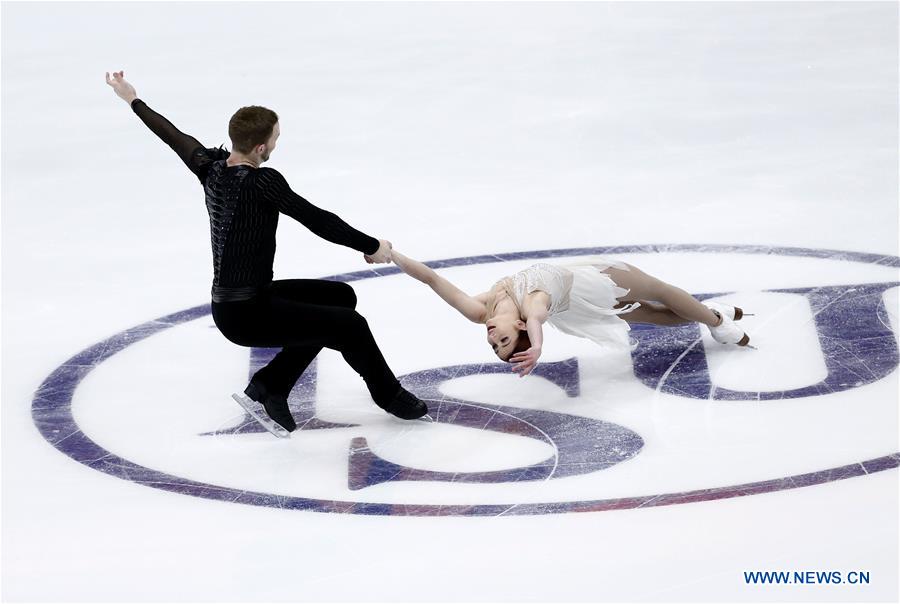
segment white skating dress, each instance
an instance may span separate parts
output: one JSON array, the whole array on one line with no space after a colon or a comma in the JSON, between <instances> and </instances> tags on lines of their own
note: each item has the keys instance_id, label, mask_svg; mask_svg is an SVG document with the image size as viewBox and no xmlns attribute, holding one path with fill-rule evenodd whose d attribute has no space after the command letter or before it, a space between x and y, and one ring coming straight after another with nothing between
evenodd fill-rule
<instances>
[{"instance_id":1,"label":"white skating dress","mask_svg":"<svg viewBox=\"0 0 900 604\"><path fill-rule=\"evenodd\" d=\"M581 261L559 265L538 263L497 282L498 286L506 283L519 309L523 307L525 296L534 291L544 291L551 299L547 323L564 333L589 339L602 346L619 346L632 347L629 336L630 326L618 316L636 309L641 304L633 303L618 309L613 307L620 302L616 299L625 295L630 291L616 285L609 276L601 271L610 267L629 270L623 262L596 257Z\"/></svg>"}]
</instances>

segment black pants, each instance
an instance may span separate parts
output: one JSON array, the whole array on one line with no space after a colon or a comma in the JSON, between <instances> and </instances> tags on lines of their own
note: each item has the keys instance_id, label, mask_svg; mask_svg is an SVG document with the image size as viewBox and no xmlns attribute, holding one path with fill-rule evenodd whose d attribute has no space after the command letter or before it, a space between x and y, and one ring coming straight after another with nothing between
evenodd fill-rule
<instances>
[{"instance_id":1,"label":"black pants","mask_svg":"<svg viewBox=\"0 0 900 604\"><path fill-rule=\"evenodd\" d=\"M270 363L253 375L273 395L287 396L301 375L323 347L339 351L347 362L364 380L375 402L383 405L393 398L400 386L378 347L366 321L355 309L357 298L351 286L340 282L298 279L273 281L251 300L235 302L212 302L212 315L217 328L230 341L241 346L274 348L283 347Z\"/></svg>"}]
</instances>

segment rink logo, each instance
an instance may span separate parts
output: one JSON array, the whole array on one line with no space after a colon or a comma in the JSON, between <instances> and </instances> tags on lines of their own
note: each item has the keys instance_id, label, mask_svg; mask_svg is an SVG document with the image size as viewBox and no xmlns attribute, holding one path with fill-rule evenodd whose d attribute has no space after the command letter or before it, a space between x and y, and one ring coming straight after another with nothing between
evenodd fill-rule
<instances>
[{"instance_id":1,"label":"rink logo","mask_svg":"<svg viewBox=\"0 0 900 604\"><path fill-rule=\"evenodd\" d=\"M618 498L540 503L508 501L494 504L407 504L310 498L254 492L183 478L137 464L103 448L82 431L72 415L72 400L77 386L96 366L128 347L162 331L210 314L206 304L137 326L79 353L54 371L38 389L32 403L33 420L45 439L64 454L93 469L147 486L193 496L254 505L325 512L384 515L512 515L596 511L668 505L749 495L818 484L898 467L898 452L805 474L699 490ZM371 451L364 437L352 434L356 425L325 422L315 416L316 367L312 365L291 395L291 405L302 430L334 430L349 434L347 486L361 496L377 484L407 482L497 484L557 481L561 478L594 475L637 456L645 444L639 433L614 423L545 409L526 409L449 397L439 391L444 381L470 375L509 371L507 366L474 364L431 369L400 377L404 384L429 402L437 423L490 431L545 442L554 452L547 459L521 467L485 472L440 472L393 463ZM640 344L632 354L634 377L659 392L682 397L727 401L768 400L818 396L861 387L884 378L898 367L898 344L884 309L883 294L898 283L888 282L774 291L805 297L812 311L826 370L819 382L783 391L747 392L714 386L695 325L672 329L634 329L633 334ZM428 263L435 268L581 255L689 252L796 256L900 267L900 258L848 252L755 246L664 245L554 250L463 258ZM581 386L578 361L574 359L539 365L536 373L570 397L578 397ZM395 274L398 269L391 267L328 277L347 282ZM231 435L257 431L254 424L243 422L237 428L201 435L208 439L225 432ZM273 350L253 349L250 372L270 358Z\"/></svg>"},{"instance_id":2,"label":"rink logo","mask_svg":"<svg viewBox=\"0 0 900 604\"><path fill-rule=\"evenodd\" d=\"M808 301L818 335L818 341L826 367L826 377L819 382L791 390L761 391L737 391L715 386L710 379L705 351L699 346L689 347L690 342L700 339L700 326L692 324L674 329L634 329L634 334L639 343L633 354L635 375L644 383L665 393L702 399L735 400L777 400L831 394L860 387L881 380L898 366L898 352L895 335L891 329L883 300L886 291L899 285L895 281L853 286L832 286L769 290L775 292L801 296ZM674 341L680 341L682 346L672 345ZM713 296L700 295L701 300Z\"/></svg>"},{"instance_id":3,"label":"rink logo","mask_svg":"<svg viewBox=\"0 0 900 604\"><path fill-rule=\"evenodd\" d=\"M611 467L636 455L644 445L643 440L633 431L613 423L548 410L519 408L454 398L441 392L441 387L446 381L474 375L507 374L510 369L500 363L489 365L477 364L443 367L401 376L402 382L428 403L434 422L533 439L546 444L554 451L550 458L525 466L488 472L440 472L402 466L382 458L370 449L365 437L353 437L349 448L348 486L352 491L382 483L407 481L461 483L511 483L552 480L591 473ZM360 427L355 425L327 422L315 417L316 361L303 374L291 394L289 404L301 431ZM568 397L577 397L579 393L579 370L576 358L565 361L538 365L534 372L556 386ZM246 416L236 427L205 434L210 435L265 433L264 429ZM278 349L255 349L251 359L251 374L272 359Z\"/></svg>"}]
</instances>

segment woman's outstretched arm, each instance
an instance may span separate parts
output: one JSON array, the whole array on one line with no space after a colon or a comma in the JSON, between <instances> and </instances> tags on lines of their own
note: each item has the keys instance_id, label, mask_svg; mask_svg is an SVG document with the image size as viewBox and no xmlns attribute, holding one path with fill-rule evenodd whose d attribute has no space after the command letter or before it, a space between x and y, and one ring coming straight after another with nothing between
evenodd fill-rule
<instances>
[{"instance_id":1,"label":"woman's outstretched arm","mask_svg":"<svg viewBox=\"0 0 900 604\"><path fill-rule=\"evenodd\" d=\"M485 304L468 295L450 282L422 263L405 256L396 250L392 250L392 259L395 264L408 275L426 284L446 302L457 310L472 322L481 323L485 322L486 309Z\"/></svg>"}]
</instances>

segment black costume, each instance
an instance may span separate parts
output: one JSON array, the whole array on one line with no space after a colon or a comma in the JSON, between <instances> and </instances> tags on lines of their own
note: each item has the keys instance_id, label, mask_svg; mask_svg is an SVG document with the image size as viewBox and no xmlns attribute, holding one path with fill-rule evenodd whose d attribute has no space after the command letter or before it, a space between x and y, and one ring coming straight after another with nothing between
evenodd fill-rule
<instances>
[{"instance_id":1,"label":"black costume","mask_svg":"<svg viewBox=\"0 0 900 604\"><path fill-rule=\"evenodd\" d=\"M315 206L291 190L283 176L274 169L244 165L226 166L230 153L222 148L206 148L192 137L181 132L165 118L136 98L130 105L139 118L176 153L203 184L209 216L213 256L212 317L224 337L241 346L283 347L282 351L253 377L246 394L265 405L270 416L291 431L295 425L287 408L287 397L299 377L323 347L339 350L347 362L363 377L376 404L396 415L409 418L425 415L424 405L403 389L383 358L365 319L355 311L356 295L349 284L319 280L273 280L273 265L279 212L290 216L324 239L372 255L379 249L379 241L351 227L336 215Z\"/></svg>"}]
</instances>

